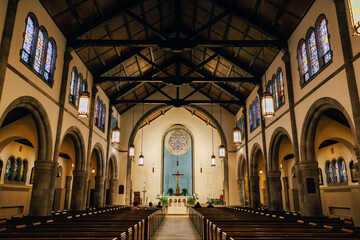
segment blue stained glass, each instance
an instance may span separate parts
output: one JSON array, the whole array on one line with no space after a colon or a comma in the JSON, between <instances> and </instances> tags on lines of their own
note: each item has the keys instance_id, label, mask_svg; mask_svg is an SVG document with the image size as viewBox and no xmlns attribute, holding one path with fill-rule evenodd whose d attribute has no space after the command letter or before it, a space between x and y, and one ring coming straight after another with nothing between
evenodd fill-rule
<instances>
[{"instance_id":1,"label":"blue stained glass","mask_svg":"<svg viewBox=\"0 0 360 240\"><path fill-rule=\"evenodd\" d=\"M103 131L104 131L106 118L106 106L107 105L103 104L102 118L102 122L101 125Z\"/></svg>"},{"instance_id":2,"label":"blue stained glass","mask_svg":"<svg viewBox=\"0 0 360 240\"><path fill-rule=\"evenodd\" d=\"M48 42L46 57L45 65L45 69L44 76L46 80L49 80L51 73L52 69L53 53L53 46L51 41Z\"/></svg>"},{"instance_id":3,"label":"blue stained glass","mask_svg":"<svg viewBox=\"0 0 360 240\"><path fill-rule=\"evenodd\" d=\"M34 23L31 17L29 16L27 19L25 34L23 45L23 49L21 58L26 62L29 63L31 53L33 44L35 28Z\"/></svg>"},{"instance_id":4,"label":"blue stained glass","mask_svg":"<svg viewBox=\"0 0 360 240\"><path fill-rule=\"evenodd\" d=\"M255 125L256 127L260 125L260 119L259 110L259 106L258 97L256 97L255 100L255 111L256 121L256 125Z\"/></svg>"},{"instance_id":5,"label":"blue stained glass","mask_svg":"<svg viewBox=\"0 0 360 240\"><path fill-rule=\"evenodd\" d=\"M176 134L175 136L176 138L180 138L180 134Z\"/></svg>"},{"instance_id":6,"label":"blue stained glass","mask_svg":"<svg viewBox=\"0 0 360 240\"><path fill-rule=\"evenodd\" d=\"M175 141L175 138L173 137L170 138L171 141Z\"/></svg>"},{"instance_id":7,"label":"blue stained glass","mask_svg":"<svg viewBox=\"0 0 360 240\"><path fill-rule=\"evenodd\" d=\"M341 181L343 182L347 182L347 176L345 162L342 158L340 161L340 165Z\"/></svg>"},{"instance_id":8,"label":"blue stained glass","mask_svg":"<svg viewBox=\"0 0 360 240\"><path fill-rule=\"evenodd\" d=\"M329 161L328 166L328 171L329 183L334 183L335 181L334 182L333 172L332 165Z\"/></svg>"},{"instance_id":9,"label":"blue stained glass","mask_svg":"<svg viewBox=\"0 0 360 240\"><path fill-rule=\"evenodd\" d=\"M309 79L308 66L307 55L305 42L303 42L301 46L300 58L301 64L302 76L303 74L304 82L305 82Z\"/></svg>"},{"instance_id":10,"label":"blue stained glass","mask_svg":"<svg viewBox=\"0 0 360 240\"><path fill-rule=\"evenodd\" d=\"M103 103L101 100L100 102L98 114L98 125L96 125L100 128L101 127L102 119L102 115Z\"/></svg>"},{"instance_id":11,"label":"blue stained glass","mask_svg":"<svg viewBox=\"0 0 360 240\"><path fill-rule=\"evenodd\" d=\"M284 87L283 74L281 70L278 73L279 89L279 99L280 103L284 103L285 102L285 98Z\"/></svg>"},{"instance_id":12,"label":"blue stained glass","mask_svg":"<svg viewBox=\"0 0 360 240\"><path fill-rule=\"evenodd\" d=\"M330 46L329 42L328 33L325 17L321 20L319 32L320 38L320 44L324 62L325 64L331 60Z\"/></svg>"},{"instance_id":13,"label":"blue stained glass","mask_svg":"<svg viewBox=\"0 0 360 240\"><path fill-rule=\"evenodd\" d=\"M13 166L12 166L14 162L14 160L10 159L9 159L7 163L5 175L5 180L10 180L11 172Z\"/></svg>"},{"instance_id":14,"label":"blue stained glass","mask_svg":"<svg viewBox=\"0 0 360 240\"><path fill-rule=\"evenodd\" d=\"M13 172L13 176L12 180L13 180L17 181L19 176L20 160L16 160L15 163Z\"/></svg>"},{"instance_id":15,"label":"blue stained glass","mask_svg":"<svg viewBox=\"0 0 360 240\"><path fill-rule=\"evenodd\" d=\"M170 146L173 147L175 146L175 143L171 142L173 143L170 143Z\"/></svg>"},{"instance_id":16,"label":"blue stained glass","mask_svg":"<svg viewBox=\"0 0 360 240\"><path fill-rule=\"evenodd\" d=\"M33 67L36 72L41 73L41 67L43 62L44 48L44 33L41 31L43 30L39 30L37 42L35 54L34 66Z\"/></svg>"},{"instance_id":17,"label":"blue stained glass","mask_svg":"<svg viewBox=\"0 0 360 240\"><path fill-rule=\"evenodd\" d=\"M177 144L175 148L177 149L175 150L178 150L180 149L180 146L178 145Z\"/></svg>"},{"instance_id":18,"label":"blue stained glass","mask_svg":"<svg viewBox=\"0 0 360 240\"><path fill-rule=\"evenodd\" d=\"M181 137L181 141L185 141L186 140L185 137Z\"/></svg>"},{"instance_id":19,"label":"blue stained glass","mask_svg":"<svg viewBox=\"0 0 360 240\"><path fill-rule=\"evenodd\" d=\"M310 64L311 62L312 75L314 75L319 69L319 65L318 54L317 50L316 41L315 33L313 30L312 33L311 33L308 41L310 54Z\"/></svg>"},{"instance_id":20,"label":"blue stained glass","mask_svg":"<svg viewBox=\"0 0 360 240\"><path fill-rule=\"evenodd\" d=\"M80 88L82 85L82 80L80 76L78 78L76 89L76 93L75 98L76 96L75 105L76 106L78 106L79 100Z\"/></svg>"},{"instance_id":21,"label":"blue stained glass","mask_svg":"<svg viewBox=\"0 0 360 240\"><path fill-rule=\"evenodd\" d=\"M274 87L273 92L274 92L273 96L275 104L275 108L276 110L279 106L279 98L278 94L279 90L278 87L278 83L276 79L276 78L273 79L274 85Z\"/></svg>"},{"instance_id":22,"label":"blue stained glass","mask_svg":"<svg viewBox=\"0 0 360 240\"><path fill-rule=\"evenodd\" d=\"M338 163L337 161L333 161L333 166L334 164L333 169L334 167L335 182L338 183L340 182L340 177Z\"/></svg>"},{"instance_id":23,"label":"blue stained glass","mask_svg":"<svg viewBox=\"0 0 360 240\"><path fill-rule=\"evenodd\" d=\"M75 88L76 84L76 73L74 68L71 74L71 78L70 91L70 102L74 103L75 98L74 95Z\"/></svg>"},{"instance_id":24,"label":"blue stained glass","mask_svg":"<svg viewBox=\"0 0 360 240\"><path fill-rule=\"evenodd\" d=\"M254 130L253 129L252 118L252 106L250 103L249 108L249 117L250 131Z\"/></svg>"},{"instance_id":25,"label":"blue stained glass","mask_svg":"<svg viewBox=\"0 0 360 240\"><path fill-rule=\"evenodd\" d=\"M100 102L99 97L98 96L97 98L95 110L95 125L98 126L99 117L98 119L99 106Z\"/></svg>"}]
</instances>

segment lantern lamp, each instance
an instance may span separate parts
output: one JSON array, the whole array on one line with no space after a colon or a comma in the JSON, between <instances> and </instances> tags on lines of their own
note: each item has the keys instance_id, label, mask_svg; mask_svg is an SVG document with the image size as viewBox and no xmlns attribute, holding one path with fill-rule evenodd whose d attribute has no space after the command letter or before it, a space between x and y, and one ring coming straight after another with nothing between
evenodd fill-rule
<instances>
[{"instance_id":1,"label":"lantern lamp","mask_svg":"<svg viewBox=\"0 0 360 240\"><path fill-rule=\"evenodd\" d=\"M220 158L224 158L225 157L225 153L226 149L225 149L224 145L220 145L219 150L219 156Z\"/></svg>"},{"instance_id":2,"label":"lantern lamp","mask_svg":"<svg viewBox=\"0 0 360 240\"><path fill-rule=\"evenodd\" d=\"M135 146L133 145L132 144L129 148L129 157L134 157L135 153Z\"/></svg>"},{"instance_id":3,"label":"lantern lamp","mask_svg":"<svg viewBox=\"0 0 360 240\"><path fill-rule=\"evenodd\" d=\"M113 128L112 133L112 143L117 144L121 143L120 142L120 131L119 126L118 128L117 126Z\"/></svg>"},{"instance_id":4,"label":"lantern lamp","mask_svg":"<svg viewBox=\"0 0 360 240\"><path fill-rule=\"evenodd\" d=\"M90 93L87 91L83 91L80 96L79 101L78 113L78 117L81 117L88 118L89 114L90 97Z\"/></svg>"},{"instance_id":5,"label":"lantern lamp","mask_svg":"<svg viewBox=\"0 0 360 240\"><path fill-rule=\"evenodd\" d=\"M212 155L211 158L211 166L214 167L216 166L216 160L215 155ZM202 169L201 167L201 171L202 173Z\"/></svg>"},{"instance_id":6,"label":"lantern lamp","mask_svg":"<svg viewBox=\"0 0 360 240\"><path fill-rule=\"evenodd\" d=\"M262 102L262 114L264 118L267 118L274 117L274 100L270 92L265 92L263 93Z\"/></svg>"},{"instance_id":7,"label":"lantern lamp","mask_svg":"<svg viewBox=\"0 0 360 240\"><path fill-rule=\"evenodd\" d=\"M139 157L139 166L144 166L144 156L141 154Z\"/></svg>"},{"instance_id":8,"label":"lantern lamp","mask_svg":"<svg viewBox=\"0 0 360 240\"><path fill-rule=\"evenodd\" d=\"M241 139L241 130L237 127L236 126L233 130L233 136L234 144L236 145L240 145L242 140Z\"/></svg>"}]
</instances>

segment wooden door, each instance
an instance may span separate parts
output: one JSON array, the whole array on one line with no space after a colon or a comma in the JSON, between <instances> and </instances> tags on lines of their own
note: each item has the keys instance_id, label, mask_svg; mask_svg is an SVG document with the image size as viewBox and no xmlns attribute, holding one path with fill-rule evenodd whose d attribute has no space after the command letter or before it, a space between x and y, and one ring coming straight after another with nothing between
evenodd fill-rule
<instances>
[{"instance_id":1,"label":"wooden door","mask_svg":"<svg viewBox=\"0 0 360 240\"><path fill-rule=\"evenodd\" d=\"M134 201L132 202L138 202L140 206L140 192L134 192Z\"/></svg>"}]
</instances>

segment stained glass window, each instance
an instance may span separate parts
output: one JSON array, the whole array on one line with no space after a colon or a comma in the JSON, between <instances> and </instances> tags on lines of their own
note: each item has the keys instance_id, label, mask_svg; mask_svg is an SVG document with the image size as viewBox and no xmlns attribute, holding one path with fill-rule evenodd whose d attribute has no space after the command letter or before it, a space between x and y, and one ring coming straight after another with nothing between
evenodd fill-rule
<instances>
[{"instance_id":1,"label":"stained glass window","mask_svg":"<svg viewBox=\"0 0 360 240\"><path fill-rule=\"evenodd\" d=\"M32 18L33 17L28 16L26 23L25 38L24 36L23 48L22 52L21 57L25 62L29 63L33 47L34 42L35 28L35 24Z\"/></svg>"},{"instance_id":2,"label":"stained glass window","mask_svg":"<svg viewBox=\"0 0 360 240\"><path fill-rule=\"evenodd\" d=\"M82 86L82 91L87 91L88 90L88 86L86 78L84 81L83 79Z\"/></svg>"},{"instance_id":3,"label":"stained glass window","mask_svg":"<svg viewBox=\"0 0 360 240\"><path fill-rule=\"evenodd\" d=\"M304 41L302 41L300 46L300 50L299 55L300 65L302 76L303 82L304 82L308 81L310 77L309 73L308 64L307 55L306 46Z\"/></svg>"},{"instance_id":4,"label":"stained glass window","mask_svg":"<svg viewBox=\"0 0 360 240\"><path fill-rule=\"evenodd\" d=\"M25 159L22 163L21 169L20 172L20 180L21 182L25 182L25 175L27 171L27 162Z\"/></svg>"},{"instance_id":5,"label":"stained glass window","mask_svg":"<svg viewBox=\"0 0 360 240\"><path fill-rule=\"evenodd\" d=\"M37 43L36 46L34 63L33 67L35 71L41 74L44 54L44 52L45 38L43 30L40 29L38 33Z\"/></svg>"},{"instance_id":6,"label":"stained glass window","mask_svg":"<svg viewBox=\"0 0 360 240\"><path fill-rule=\"evenodd\" d=\"M250 104L249 107L249 119L250 131L254 130L253 129L252 118L252 104Z\"/></svg>"},{"instance_id":7,"label":"stained glass window","mask_svg":"<svg viewBox=\"0 0 360 240\"><path fill-rule=\"evenodd\" d=\"M100 128L101 127L102 119L103 104L104 103L100 100L98 115L98 125L96 125Z\"/></svg>"},{"instance_id":8,"label":"stained glass window","mask_svg":"<svg viewBox=\"0 0 360 240\"><path fill-rule=\"evenodd\" d=\"M15 159L13 158L9 158L7 163L5 175L5 180L11 180L11 175L13 170Z\"/></svg>"},{"instance_id":9,"label":"stained glass window","mask_svg":"<svg viewBox=\"0 0 360 240\"><path fill-rule=\"evenodd\" d=\"M53 54L54 52L53 45L52 41L49 41L48 44L46 54L45 69L44 73L44 77L48 82L51 78L52 69L53 61Z\"/></svg>"},{"instance_id":10,"label":"stained glass window","mask_svg":"<svg viewBox=\"0 0 360 240\"><path fill-rule=\"evenodd\" d=\"M274 106L276 110L279 106L279 97L278 95L279 91L278 86L279 88L275 75L273 75L273 80L272 78L273 86L274 86L273 88L273 92Z\"/></svg>"},{"instance_id":11,"label":"stained glass window","mask_svg":"<svg viewBox=\"0 0 360 240\"><path fill-rule=\"evenodd\" d=\"M283 73L281 69L279 69L278 72L277 76L279 91L279 103L281 104L285 103L285 97L284 86Z\"/></svg>"},{"instance_id":12,"label":"stained glass window","mask_svg":"<svg viewBox=\"0 0 360 240\"><path fill-rule=\"evenodd\" d=\"M20 164L20 159L17 159L15 162L13 173L12 179L13 181L17 181L19 177L19 172L21 171L19 171L21 167Z\"/></svg>"},{"instance_id":13,"label":"stained glass window","mask_svg":"<svg viewBox=\"0 0 360 240\"><path fill-rule=\"evenodd\" d=\"M33 167L31 171L30 180L30 182L28 183L33 184L34 180L35 171L35 167Z\"/></svg>"},{"instance_id":14,"label":"stained glass window","mask_svg":"<svg viewBox=\"0 0 360 240\"><path fill-rule=\"evenodd\" d=\"M329 162L327 162L327 171L328 179L328 183L332 183L336 182L334 180L333 171L332 164Z\"/></svg>"},{"instance_id":15,"label":"stained glass window","mask_svg":"<svg viewBox=\"0 0 360 240\"><path fill-rule=\"evenodd\" d=\"M78 106L79 100L79 96L81 92L82 84L82 78L81 74L79 74L77 82L76 91L75 102L75 106Z\"/></svg>"},{"instance_id":16,"label":"stained glass window","mask_svg":"<svg viewBox=\"0 0 360 240\"><path fill-rule=\"evenodd\" d=\"M95 109L95 123L96 127L98 125L99 117L98 118L99 108L100 101L99 97L97 97Z\"/></svg>"},{"instance_id":17,"label":"stained glass window","mask_svg":"<svg viewBox=\"0 0 360 240\"><path fill-rule=\"evenodd\" d=\"M340 172L341 182L347 182L347 175L345 163L344 159L339 158L341 159L339 159L339 164Z\"/></svg>"},{"instance_id":18,"label":"stained glass window","mask_svg":"<svg viewBox=\"0 0 360 240\"><path fill-rule=\"evenodd\" d=\"M71 103L75 104L75 99L77 83L77 69L74 67L71 74L70 92L70 94L69 99Z\"/></svg>"},{"instance_id":19,"label":"stained glass window","mask_svg":"<svg viewBox=\"0 0 360 240\"><path fill-rule=\"evenodd\" d=\"M338 163L335 159L332 163L333 163L333 167L334 177L335 183L339 183L340 182L340 178L339 167Z\"/></svg>"},{"instance_id":20,"label":"stained glass window","mask_svg":"<svg viewBox=\"0 0 360 240\"><path fill-rule=\"evenodd\" d=\"M0 177L1 179L3 165L3 161L0 160Z\"/></svg>"},{"instance_id":21,"label":"stained glass window","mask_svg":"<svg viewBox=\"0 0 360 240\"><path fill-rule=\"evenodd\" d=\"M319 68L319 64L317 47L316 42L315 31L312 31L310 35L309 34L308 43L309 53L310 57L311 71L311 75L314 75L317 71L318 73Z\"/></svg>"},{"instance_id":22,"label":"stained glass window","mask_svg":"<svg viewBox=\"0 0 360 240\"><path fill-rule=\"evenodd\" d=\"M318 32L319 36L319 40L321 52L321 54L324 64L328 63L331 59L331 56L329 39L327 27L327 23L325 17L322 16L320 22Z\"/></svg>"},{"instance_id":23,"label":"stained glass window","mask_svg":"<svg viewBox=\"0 0 360 240\"><path fill-rule=\"evenodd\" d=\"M107 105L103 104L102 119L101 128L104 132L105 127L106 113L106 106Z\"/></svg>"},{"instance_id":24,"label":"stained glass window","mask_svg":"<svg viewBox=\"0 0 360 240\"><path fill-rule=\"evenodd\" d=\"M258 97L256 97L255 100L255 109L256 123L256 127L260 125L260 121L259 108L259 104Z\"/></svg>"}]
</instances>

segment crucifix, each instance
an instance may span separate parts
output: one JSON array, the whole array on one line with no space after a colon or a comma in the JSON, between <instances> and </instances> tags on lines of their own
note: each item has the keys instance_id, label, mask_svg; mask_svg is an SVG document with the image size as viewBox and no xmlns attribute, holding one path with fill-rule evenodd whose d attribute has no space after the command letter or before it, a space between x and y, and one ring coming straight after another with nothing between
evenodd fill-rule
<instances>
[{"instance_id":1,"label":"crucifix","mask_svg":"<svg viewBox=\"0 0 360 240\"><path fill-rule=\"evenodd\" d=\"M173 176L177 176L177 184L175 196L180 196L179 180L179 176L185 175L183 174L179 174L179 172L178 170L176 174L172 174Z\"/></svg>"}]
</instances>

